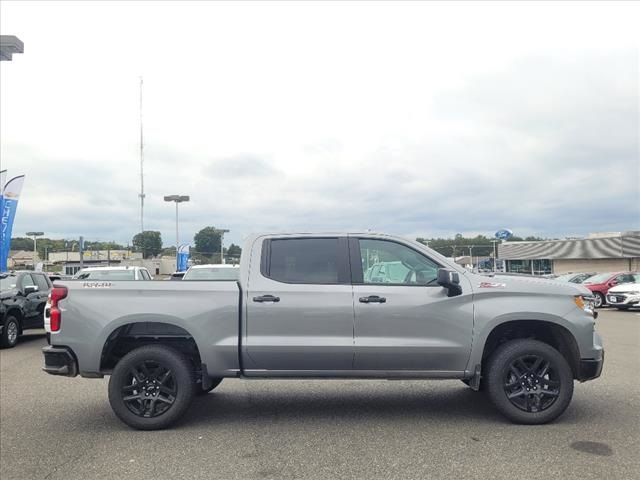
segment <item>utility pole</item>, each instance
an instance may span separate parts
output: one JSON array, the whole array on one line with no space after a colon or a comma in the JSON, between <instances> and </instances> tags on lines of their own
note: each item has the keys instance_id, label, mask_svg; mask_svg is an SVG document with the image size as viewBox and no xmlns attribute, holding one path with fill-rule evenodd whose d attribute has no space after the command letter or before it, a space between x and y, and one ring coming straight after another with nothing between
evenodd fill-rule
<instances>
[{"instance_id":1,"label":"utility pole","mask_svg":"<svg viewBox=\"0 0 640 480\"><path fill-rule=\"evenodd\" d=\"M144 188L144 148L143 125L143 79L140 75L139 115L140 125L140 143L139 147L140 161L140 192L139 196L140 200L140 231L144 232L144 201L145 197Z\"/></svg>"}]
</instances>

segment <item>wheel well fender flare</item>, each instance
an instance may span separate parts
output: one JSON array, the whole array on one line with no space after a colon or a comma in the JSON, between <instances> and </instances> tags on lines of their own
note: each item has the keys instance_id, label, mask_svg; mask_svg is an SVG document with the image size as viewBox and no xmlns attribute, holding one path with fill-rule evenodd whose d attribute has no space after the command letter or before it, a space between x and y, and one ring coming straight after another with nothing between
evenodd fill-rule
<instances>
[{"instance_id":1,"label":"wheel well fender flare","mask_svg":"<svg viewBox=\"0 0 640 480\"><path fill-rule=\"evenodd\" d=\"M473 345L468 367L472 372L476 365L481 365L488 355L495 347L495 335L512 328L523 332L527 335L534 334L538 331L541 336L549 335L550 331L552 336L557 337L557 346L566 357L575 372L580 356L577 342L570 322L561 317L549 314L540 314L535 316L522 314L508 314L495 318L486 324L479 334Z\"/></svg>"}]
</instances>

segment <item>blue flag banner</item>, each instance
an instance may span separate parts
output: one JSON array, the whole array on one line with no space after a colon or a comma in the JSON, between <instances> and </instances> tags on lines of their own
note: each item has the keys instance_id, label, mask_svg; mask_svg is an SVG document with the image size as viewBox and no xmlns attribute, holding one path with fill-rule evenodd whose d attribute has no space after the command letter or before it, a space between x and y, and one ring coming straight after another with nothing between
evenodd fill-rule
<instances>
[{"instance_id":1,"label":"blue flag banner","mask_svg":"<svg viewBox=\"0 0 640 480\"><path fill-rule=\"evenodd\" d=\"M7 272L7 262L10 249L12 230L13 224L15 217L19 198L24 181L24 175L13 178L8 181L2 190L2 195L0 205L0 272Z\"/></svg>"},{"instance_id":2,"label":"blue flag banner","mask_svg":"<svg viewBox=\"0 0 640 480\"><path fill-rule=\"evenodd\" d=\"M180 272L188 270L188 266L189 252L190 248L188 244L183 244L178 247L177 254L177 262L176 271Z\"/></svg>"}]
</instances>

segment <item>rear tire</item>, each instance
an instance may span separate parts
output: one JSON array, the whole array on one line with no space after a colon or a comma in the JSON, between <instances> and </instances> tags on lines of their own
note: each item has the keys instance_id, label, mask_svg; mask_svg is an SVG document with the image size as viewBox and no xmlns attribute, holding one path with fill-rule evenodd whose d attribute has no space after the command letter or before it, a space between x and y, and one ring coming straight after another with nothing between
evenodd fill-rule
<instances>
[{"instance_id":1,"label":"rear tire","mask_svg":"<svg viewBox=\"0 0 640 480\"><path fill-rule=\"evenodd\" d=\"M20 329L19 323L16 317L12 316L8 316L5 321L0 338L0 348L11 348L15 347L18 342L18 340Z\"/></svg>"},{"instance_id":2,"label":"rear tire","mask_svg":"<svg viewBox=\"0 0 640 480\"><path fill-rule=\"evenodd\" d=\"M166 428L175 422L186 412L194 397L191 363L184 356L174 349L161 345L147 345L131 351L118 362L109 381L109 401L114 412L121 421L133 428L143 430L156 430Z\"/></svg>"},{"instance_id":3,"label":"rear tire","mask_svg":"<svg viewBox=\"0 0 640 480\"><path fill-rule=\"evenodd\" d=\"M571 368L562 354L548 344L535 340L521 339L506 342L497 348L488 362L486 380L486 386L490 398L499 411L512 422L531 425L551 422L563 413L570 403L573 393L573 376Z\"/></svg>"}]
</instances>

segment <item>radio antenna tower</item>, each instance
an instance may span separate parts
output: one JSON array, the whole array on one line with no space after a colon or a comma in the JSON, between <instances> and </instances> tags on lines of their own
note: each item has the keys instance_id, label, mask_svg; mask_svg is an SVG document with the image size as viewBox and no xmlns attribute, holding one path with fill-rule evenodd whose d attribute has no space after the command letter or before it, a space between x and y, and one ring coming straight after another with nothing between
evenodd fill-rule
<instances>
[{"instance_id":1,"label":"radio antenna tower","mask_svg":"<svg viewBox=\"0 0 640 480\"><path fill-rule=\"evenodd\" d=\"M144 149L143 126L143 105L142 101L143 87L143 79L140 75L140 103L139 105L140 123L140 190L139 199L140 197L140 231L143 232L144 230L144 201L145 197L144 188Z\"/></svg>"}]
</instances>

